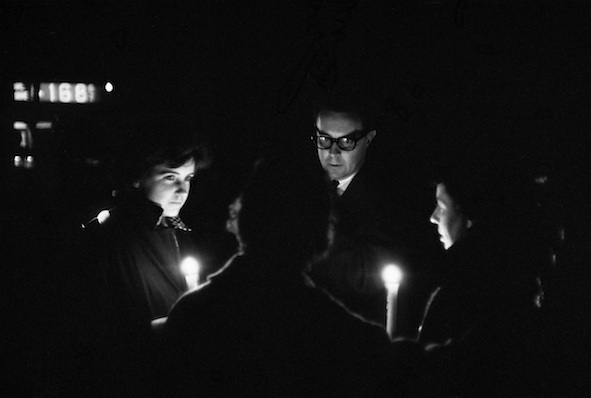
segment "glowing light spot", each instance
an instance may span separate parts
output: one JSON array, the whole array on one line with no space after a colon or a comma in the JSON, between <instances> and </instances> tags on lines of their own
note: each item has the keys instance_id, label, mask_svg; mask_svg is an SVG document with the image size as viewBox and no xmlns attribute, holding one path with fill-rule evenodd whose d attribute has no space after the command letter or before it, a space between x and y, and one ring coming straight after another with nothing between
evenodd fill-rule
<instances>
[{"instance_id":1,"label":"glowing light spot","mask_svg":"<svg viewBox=\"0 0 591 398\"><path fill-rule=\"evenodd\" d=\"M392 264L387 264L382 271L382 277L388 293L387 296L387 302L386 306L387 310L386 319L386 330L391 339L395 337L396 326L397 322L398 302L398 292L401 280L402 280L402 273L399 267Z\"/></svg>"},{"instance_id":2,"label":"glowing light spot","mask_svg":"<svg viewBox=\"0 0 591 398\"><path fill-rule=\"evenodd\" d=\"M85 158L85 163L86 165L96 167L100 165L101 163L100 159L92 158Z\"/></svg>"},{"instance_id":3,"label":"glowing light spot","mask_svg":"<svg viewBox=\"0 0 591 398\"><path fill-rule=\"evenodd\" d=\"M22 157L18 155L15 155L14 158L14 164L16 167L20 167L22 165L23 161Z\"/></svg>"},{"instance_id":4,"label":"glowing light spot","mask_svg":"<svg viewBox=\"0 0 591 398\"><path fill-rule=\"evenodd\" d=\"M548 181L548 177L544 175L542 176L537 176L535 179L535 183L539 185L543 185L547 183Z\"/></svg>"},{"instance_id":5,"label":"glowing light spot","mask_svg":"<svg viewBox=\"0 0 591 398\"><path fill-rule=\"evenodd\" d=\"M96 217L99 224L103 224L110 216L110 212L108 210L104 210L100 212L99 213Z\"/></svg>"},{"instance_id":6,"label":"glowing light spot","mask_svg":"<svg viewBox=\"0 0 591 398\"><path fill-rule=\"evenodd\" d=\"M106 83L104 87L106 92L111 93L114 89L114 87L112 83L110 82L106 82Z\"/></svg>"},{"instance_id":7,"label":"glowing light spot","mask_svg":"<svg viewBox=\"0 0 591 398\"><path fill-rule=\"evenodd\" d=\"M181 269L185 275L195 275L199 273L199 269L200 267L199 263L195 258L191 257L187 257L182 261L181 265Z\"/></svg>"},{"instance_id":8,"label":"glowing light spot","mask_svg":"<svg viewBox=\"0 0 591 398\"><path fill-rule=\"evenodd\" d=\"M16 130L26 130L28 127L27 123L26 123L22 121L15 121L13 125L13 128Z\"/></svg>"},{"instance_id":9,"label":"glowing light spot","mask_svg":"<svg viewBox=\"0 0 591 398\"><path fill-rule=\"evenodd\" d=\"M384 267L382 271L382 278L384 282L387 286L394 285L398 285L402 279L402 273L399 267L395 265L391 264Z\"/></svg>"},{"instance_id":10,"label":"glowing light spot","mask_svg":"<svg viewBox=\"0 0 591 398\"><path fill-rule=\"evenodd\" d=\"M13 83L14 95L14 100L17 101L23 101L27 102L31 99L29 90L23 82L15 82ZM31 92L33 91L33 87L31 85Z\"/></svg>"},{"instance_id":11,"label":"glowing light spot","mask_svg":"<svg viewBox=\"0 0 591 398\"><path fill-rule=\"evenodd\" d=\"M36 128L39 130L47 129L51 129L53 126L52 121L40 121L36 123Z\"/></svg>"},{"instance_id":12,"label":"glowing light spot","mask_svg":"<svg viewBox=\"0 0 591 398\"><path fill-rule=\"evenodd\" d=\"M34 161L33 156L30 155L25 158L25 160L24 167L28 169L32 168L34 165Z\"/></svg>"}]
</instances>

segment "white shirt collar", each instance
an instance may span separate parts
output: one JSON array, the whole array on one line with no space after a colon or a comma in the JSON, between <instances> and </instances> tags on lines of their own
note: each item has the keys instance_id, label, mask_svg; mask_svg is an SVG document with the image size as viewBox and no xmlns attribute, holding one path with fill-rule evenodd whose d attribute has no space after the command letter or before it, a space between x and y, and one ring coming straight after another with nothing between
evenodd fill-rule
<instances>
[{"instance_id":1,"label":"white shirt collar","mask_svg":"<svg viewBox=\"0 0 591 398\"><path fill-rule=\"evenodd\" d=\"M337 192L339 196L343 194L346 190L357 173L355 173L343 179L337 180L338 181Z\"/></svg>"}]
</instances>

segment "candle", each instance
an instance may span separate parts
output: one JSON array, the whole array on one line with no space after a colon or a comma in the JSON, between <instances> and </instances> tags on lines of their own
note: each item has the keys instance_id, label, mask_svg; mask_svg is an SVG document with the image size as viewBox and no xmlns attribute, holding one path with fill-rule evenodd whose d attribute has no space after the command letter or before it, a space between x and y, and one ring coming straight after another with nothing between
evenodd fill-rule
<instances>
[{"instance_id":1,"label":"candle","mask_svg":"<svg viewBox=\"0 0 591 398\"><path fill-rule=\"evenodd\" d=\"M393 338L395 333L397 317L398 293L399 288L402 277L402 273L398 267L394 265L386 265L382 272L382 277L388 293L387 296L387 306L386 329L389 336Z\"/></svg>"},{"instance_id":2,"label":"candle","mask_svg":"<svg viewBox=\"0 0 591 398\"><path fill-rule=\"evenodd\" d=\"M192 290L196 288L199 284L199 269L200 267L198 262L195 258L191 257L187 257L182 261L181 265L181 269L185 276L186 281L188 288L188 290Z\"/></svg>"}]
</instances>

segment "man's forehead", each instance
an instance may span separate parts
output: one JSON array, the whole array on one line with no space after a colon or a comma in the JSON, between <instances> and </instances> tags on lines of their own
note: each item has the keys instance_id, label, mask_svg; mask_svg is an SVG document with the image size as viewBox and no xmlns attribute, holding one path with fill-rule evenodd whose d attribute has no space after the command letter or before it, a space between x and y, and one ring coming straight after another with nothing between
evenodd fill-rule
<instances>
[{"instance_id":1,"label":"man's forehead","mask_svg":"<svg viewBox=\"0 0 591 398\"><path fill-rule=\"evenodd\" d=\"M330 134L347 134L353 131L362 129L363 127L361 122L344 113L329 113L318 116L316 124L318 129Z\"/></svg>"}]
</instances>

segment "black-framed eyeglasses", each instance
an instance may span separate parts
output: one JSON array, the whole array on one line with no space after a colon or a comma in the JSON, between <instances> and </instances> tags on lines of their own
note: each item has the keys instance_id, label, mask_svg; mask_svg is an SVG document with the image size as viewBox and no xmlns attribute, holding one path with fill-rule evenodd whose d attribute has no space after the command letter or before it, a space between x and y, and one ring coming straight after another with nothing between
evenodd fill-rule
<instances>
[{"instance_id":1,"label":"black-framed eyeglasses","mask_svg":"<svg viewBox=\"0 0 591 398\"><path fill-rule=\"evenodd\" d=\"M356 130L344 136L337 138L332 138L326 133L321 130L316 129L316 133L310 138L315 144L318 149L330 149L335 142L340 150L347 151L351 151L355 149L357 142L366 136L371 130Z\"/></svg>"}]
</instances>

